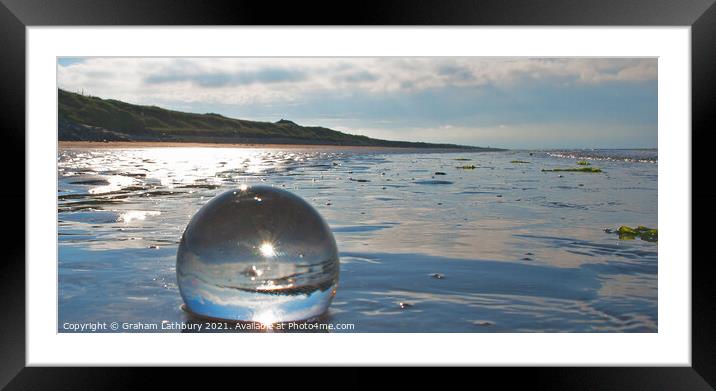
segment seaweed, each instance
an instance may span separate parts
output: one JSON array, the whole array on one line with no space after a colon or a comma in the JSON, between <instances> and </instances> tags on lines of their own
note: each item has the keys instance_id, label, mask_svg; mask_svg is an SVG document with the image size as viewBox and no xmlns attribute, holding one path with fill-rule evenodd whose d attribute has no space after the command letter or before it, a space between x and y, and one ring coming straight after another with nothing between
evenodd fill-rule
<instances>
[{"instance_id":1,"label":"seaweed","mask_svg":"<svg viewBox=\"0 0 716 391\"><path fill-rule=\"evenodd\" d=\"M457 169L474 169L477 167L474 165L465 165L461 166L456 166Z\"/></svg>"},{"instance_id":2,"label":"seaweed","mask_svg":"<svg viewBox=\"0 0 716 391\"><path fill-rule=\"evenodd\" d=\"M579 161L578 160L577 165L583 166L587 166L591 165L591 163L586 161Z\"/></svg>"},{"instance_id":3,"label":"seaweed","mask_svg":"<svg viewBox=\"0 0 716 391\"><path fill-rule=\"evenodd\" d=\"M543 169L540 171L545 172L577 172L596 173L600 173L603 171L599 168L589 167L582 167L578 168L567 168L547 169Z\"/></svg>"},{"instance_id":4,"label":"seaweed","mask_svg":"<svg viewBox=\"0 0 716 391\"><path fill-rule=\"evenodd\" d=\"M620 226L616 232L621 240L632 240L636 238L640 238L642 240L650 242L658 242L658 230L650 228L643 226L638 226L634 228L627 226Z\"/></svg>"},{"instance_id":5,"label":"seaweed","mask_svg":"<svg viewBox=\"0 0 716 391\"><path fill-rule=\"evenodd\" d=\"M513 160L509 163L518 164L528 164L531 162L519 160Z\"/></svg>"},{"instance_id":6,"label":"seaweed","mask_svg":"<svg viewBox=\"0 0 716 391\"><path fill-rule=\"evenodd\" d=\"M473 159L468 158L456 158L453 160L458 161L469 161Z\"/></svg>"}]
</instances>

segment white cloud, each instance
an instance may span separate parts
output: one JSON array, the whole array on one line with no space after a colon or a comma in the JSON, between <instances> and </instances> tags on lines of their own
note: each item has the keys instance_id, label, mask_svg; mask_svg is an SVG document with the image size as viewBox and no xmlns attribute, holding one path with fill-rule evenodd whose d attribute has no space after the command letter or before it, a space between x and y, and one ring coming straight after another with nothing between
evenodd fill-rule
<instances>
[{"instance_id":1,"label":"white cloud","mask_svg":"<svg viewBox=\"0 0 716 391\"><path fill-rule=\"evenodd\" d=\"M313 94L324 93L347 95L357 92L373 94L390 93L407 93L440 87L497 86L503 88L512 88L526 81L554 81L559 83L591 85L608 82L638 82L657 79L657 59L616 59L576 58L570 59L474 58L89 58L77 63L58 67L58 83L61 88L143 104L166 102L241 104L299 101Z\"/></svg>"}]
</instances>

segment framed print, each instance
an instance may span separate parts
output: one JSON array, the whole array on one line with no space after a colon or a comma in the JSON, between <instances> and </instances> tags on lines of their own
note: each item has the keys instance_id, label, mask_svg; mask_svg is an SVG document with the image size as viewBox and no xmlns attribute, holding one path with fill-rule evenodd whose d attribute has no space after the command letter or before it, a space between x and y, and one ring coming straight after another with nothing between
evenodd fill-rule
<instances>
[{"instance_id":1,"label":"framed print","mask_svg":"<svg viewBox=\"0 0 716 391\"><path fill-rule=\"evenodd\" d=\"M710 229L692 223L711 218L711 193L703 187L706 171L713 101L715 8L709 1L651 5L548 2L417 4L410 7L381 3L372 9L328 19L290 6L267 21L264 6L236 3L227 8L205 4L57 2L51 3L3 1L3 124L9 141L6 155L8 244L13 245L4 264L3 381L11 389L50 388L62 377L64 388L103 387L124 370L47 368L57 366L272 366L383 365L538 366L533 375L558 387L573 388L589 382L600 388L704 388L714 384L713 292L707 258L695 256ZM301 26L291 25L297 15L308 13ZM122 388L140 380L121 380Z\"/></svg>"}]
</instances>

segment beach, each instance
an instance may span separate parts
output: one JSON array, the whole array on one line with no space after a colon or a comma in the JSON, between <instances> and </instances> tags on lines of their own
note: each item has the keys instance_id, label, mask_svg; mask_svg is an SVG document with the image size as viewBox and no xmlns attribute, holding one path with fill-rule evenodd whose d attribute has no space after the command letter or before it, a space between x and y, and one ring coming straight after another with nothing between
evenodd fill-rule
<instances>
[{"instance_id":1,"label":"beach","mask_svg":"<svg viewBox=\"0 0 716 391\"><path fill-rule=\"evenodd\" d=\"M450 148L425 148L403 147L366 146L350 145L306 144L274 144L268 143L264 144L220 143L169 142L124 141L112 141L108 142L88 141L58 141L58 149L115 149L158 148L232 148L255 149L275 149L290 150L313 151L357 151L395 153L422 152L445 152L470 151L470 149Z\"/></svg>"},{"instance_id":2,"label":"beach","mask_svg":"<svg viewBox=\"0 0 716 391\"><path fill-rule=\"evenodd\" d=\"M657 297L658 243L637 239L624 240L612 231L622 225L657 227L657 154L655 150L590 150L481 152L315 145L205 145L201 144L60 142L58 160L59 332L82 332L79 328L65 329L61 326L99 322L130 324L126 329L99 332L221 332L196 326L202 322L181 309L175 267L178 242L191 216L214 196L247 183L274 186L296 193L316 208L328 223L337 241L340 259L340 281L335 300L320 324L353 324L355 332L658 332ZM548 171L577 167L580 160L601 171L596 173Z\"/></svg>"}]
</instances>

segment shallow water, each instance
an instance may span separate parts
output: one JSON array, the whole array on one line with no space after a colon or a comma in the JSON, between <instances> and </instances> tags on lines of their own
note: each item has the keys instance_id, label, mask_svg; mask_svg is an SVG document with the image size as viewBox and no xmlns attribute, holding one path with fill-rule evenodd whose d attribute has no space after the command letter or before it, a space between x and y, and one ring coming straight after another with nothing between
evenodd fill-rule
<instances>
[{"instance_id":1,"label":"shallow water","mask_svg":"<svg viewBox=\"0 0 716 391\"><path fill-rule=\"evenodd\" d=\"M244 183L272 185L295 192L317 208L333 230L340 254L340 283L332 306L320 322L328 324L354 324L354 332L657 332L657 243L622 239L603 230L623 225L657 227L657 158L644 159L642 153L603 159L604 150L589 155L581 151L534 151L430 153L387 153L379 151L203 148L151 148L143 149L61 149L58 156L59 332L66 332L65 323L104 322L178 323L189 324L201 322L181 309L182 302L176 282L176 250L183 231L192 215L215 195ZM576 167L576 159L591 158L592 166L602 168L603 173L544 172L540 169ZM455 168L475 165L474 169Z\"/></svg>"}]
</instances>

